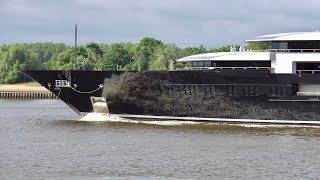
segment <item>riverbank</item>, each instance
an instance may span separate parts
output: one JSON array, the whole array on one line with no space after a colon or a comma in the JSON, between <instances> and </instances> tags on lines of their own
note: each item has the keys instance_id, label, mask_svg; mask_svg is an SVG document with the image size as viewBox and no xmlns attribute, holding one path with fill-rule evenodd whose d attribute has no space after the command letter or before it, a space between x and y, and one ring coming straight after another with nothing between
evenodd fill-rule
<instances>
[{"instance_id":1,"label":"riverbank","mask_svg":"<svg viewBox=\"0 0 320 180\"><path fill-rule=\"evenodd\" d=\"M39 84L35 82L28 82L30 83L10 84L0 84L0 99L57 99L58 97L50 92L50 91L43 87Z\"/></svg>"},{"instance_id":2,"label":"riverbank","mask_svg":"<svg viewBox=\"0 0 320 180\"><path fill-rule=\"evenodd\" d=\"M43 87L39 84L34 82L31 82L29 83L10 84L0 84L0 92L50 92L45 88Z\"/></svg>"}]
</instances>

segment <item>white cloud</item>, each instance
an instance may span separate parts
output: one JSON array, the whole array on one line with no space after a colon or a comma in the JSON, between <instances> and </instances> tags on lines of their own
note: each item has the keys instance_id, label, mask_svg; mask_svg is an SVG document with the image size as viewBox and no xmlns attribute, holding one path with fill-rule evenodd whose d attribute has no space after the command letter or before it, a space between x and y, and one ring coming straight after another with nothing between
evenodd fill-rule
<instances>
[{"instance_id":1,"label":"white cloud","mask_svg":"<svg viewBox=\"0 0 320 180\"><path fill-rule=\"evenodd\" d=\"M0 0L0 20L1 24L0 33L4 36L0 40L0 44L6 43L44 41L54 41L72 44L73 24L79 24L79 39L81 44L89 41L104 42L104 43L124 41L136 41L146 36L152 36L169 43L175 43L179 46L196 46L203 44L208 47L217 47L229 44L240 44L246 39L259 35L278 32L299 31L313 31L320 28L320 20L318 20L318 7L320 7L320 1L314 0L272 0L266 1L248 0L244 1L234 0L225 1L199 0L126 0L57 0L53 1L33 0Z\"/></svg>"}]
</instances>

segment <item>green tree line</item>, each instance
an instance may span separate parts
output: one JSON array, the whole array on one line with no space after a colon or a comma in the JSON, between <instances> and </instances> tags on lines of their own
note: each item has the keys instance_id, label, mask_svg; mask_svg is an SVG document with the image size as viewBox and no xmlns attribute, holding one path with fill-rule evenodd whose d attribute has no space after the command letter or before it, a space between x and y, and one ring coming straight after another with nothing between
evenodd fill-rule
<instances>
[{"instance_id":1,"label":"green tree line","mask_svg":"<svg viewBox=\"0 0 320 180\"><path fill-rule=\"evenodd\" d=\"M159 40L147 37L142 39L137 43L123 43L99 44L92 42L86 44L78 47L76 53L78 63L76 69L89 70L168 70L172 61L177 67L182 67L187 66L175 62L176 60L182 57L209 52L225 51L229 51L230 46L228 46L216 49L207 49L201 45L197 47L178 48L175 44L165 44ZM20 70L74 70L74 48L61 43L54 43L46 42L44 43L28 43L5 45L0 46L0 84L7 83L15 83L22 82L24 79L23 75Z\"/></svg>"}]
</instances>

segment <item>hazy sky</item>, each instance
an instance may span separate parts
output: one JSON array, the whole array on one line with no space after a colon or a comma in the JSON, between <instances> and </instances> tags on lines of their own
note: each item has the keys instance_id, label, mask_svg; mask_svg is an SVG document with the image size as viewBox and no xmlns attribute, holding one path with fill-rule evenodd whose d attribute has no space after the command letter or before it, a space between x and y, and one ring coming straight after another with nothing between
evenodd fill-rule
<instances>
[{"instance_id":1,"label":"hazy sky","mask_svg":"<svg viewBox=\"0 0 320 180\"><path fill-rule=\"evenodd\" d=\"M245 39L253 38L259 35L282 32L303 31L314 31L320 28L320 0L314 0L218 0L102 0L0 0L0 44L7 44L21 42L41 42L45 41L62 42L71 45L74 40L74 24L79 24L78 35L80 44L91 42L105 43L118 42L137 42L142 38L148 36L156 38L166 43L174 43L181 47L203 45L210 48L231 44L242 44Z\"/></svg>"}]
</instances>

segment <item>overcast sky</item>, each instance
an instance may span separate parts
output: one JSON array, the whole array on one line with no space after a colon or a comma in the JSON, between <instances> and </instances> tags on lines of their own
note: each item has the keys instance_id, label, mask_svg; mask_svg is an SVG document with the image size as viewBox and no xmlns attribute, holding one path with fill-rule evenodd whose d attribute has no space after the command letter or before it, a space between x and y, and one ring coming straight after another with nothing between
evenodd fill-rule
<instances>
[{"instance_id":1,"label":"overcast sky","mask_svg":"<svg viewBox=\"0 0 320 180\"><path fill-rule=\"evenodd\" d=\"M320 28L320 0L314 0L201 0L0 0L0 44L8 44L20 42L61 42L71 45L74 40L74 24L78 24L78 40L81 45L90 42L106 43L119 42L137 42L142 38L147 36L156 38L166 43L176 43L179 47L196 46L202 44L206 47L211 48L234 44L243 44L244 40L253 38L260 35L283 32L304 31L314 31Z\"/></svg>"}]
</instances>

